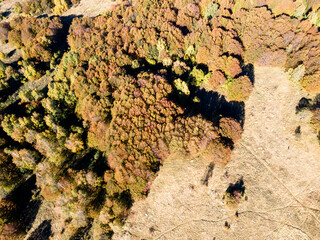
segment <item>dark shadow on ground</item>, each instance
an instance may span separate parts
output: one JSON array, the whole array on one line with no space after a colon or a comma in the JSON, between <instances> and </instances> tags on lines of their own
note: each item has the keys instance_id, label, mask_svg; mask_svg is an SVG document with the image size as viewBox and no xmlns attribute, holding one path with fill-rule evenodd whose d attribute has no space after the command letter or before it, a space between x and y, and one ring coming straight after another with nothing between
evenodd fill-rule
<instances>
[{"instance_id":1,"label":"dark shadow on ground","mask_svg":"<svg viewBox=\"0 0 320 240\"><path fill-rule=\"evenodd\" d=\"M21 209L20 213L25 209L29 202L33 194L33 192L32 191L36 189L36 184L35 186L36 180L36 179L35 175L30 176L25 182L23 182L14 190L9 194L6 198L13 201L15 203L16 203L19 208L20 209Z\"/></svg>"},{"instance_id":2,"label":"dark shadow on ground","mask_svg":"<svg viewBox=\"0 0 320 240\"><path fill-rule=\"evenodd\" d=\"M216 125L221 117L228 117L236 119L243 127L244 123L245 111L245 106L244 102L227 101L225 97L216 92L212 91L208 91L204 89L198 89L194 91L193 98L183 99L177 103L185 109L185 115L189 117L189 116L193 116L200 115L205 119L212 122ZM193 100L196 96L199 100L199 102L194 102Z\"/></svg>"},{"instance_id":3,"label":"dark shadow on ground","mask_svg":"<svg viewBox=\"0 0 320 240\"><path fill-rule=\"evenodd\" d=\"M320 94L318 94L313 100L310 98L306 98L304 97L299 100L299 102L296 107L296 113L298 113L304 110L308 110L313 111L319 108L320 108Z\"/></svg>"},{"instance_id":4,"label":"dark shadow on ground","mask_svg":"<svg viewBox=\"0 0 320 240\"><path fill-rule=\"evenodd\" d=\"M85 227L79 229L76 233L76 234L71 237L70 240L80 240L89 239L89 232L92 226L92 220L90 220L89 224Z\"/></svg>"},{"instance_id":5,"label":"dark shadow on ground","mask_svg":"<svg viewBox=\"0 0 320 240\"><path fill-rule=\"evenodd\" d=\"M52 235L51 224L51 220L46 220L42 222L38 227L31 235L28 239L29 240L49 240Z\"/></svg>"},{"instance_id":6,"label":"dark shadow on ground","mask_svg":"<svg viewBox=\"0 0 320 240\"><path fill-rule=\"evenodd\" d=\"M30 201L24 210L23 209L21 220L22 225L25 227L25 231L29 231L32 227L32 225L34 221L35 220L40 207L42 203L42 201L40 200L33 200L31 201Z\"/></svg>"},{"instance_id":7,"label":"dark shadow on ground","mask_svg":"<svg viewBox=\"0 0 320 240\"><path fill-rule=\"evenodd\" d=\"M84 16L82 15L71 15L67 16L59 16L63 25L63 30L60 35L59 38L60 39L58 44L55 45L58 46L58 49L53 49L57 51L61 51L61 53L63 53L67 51L69 46L67 40L67 39L69 32L70 27L74 18L80 18ZM56 16L52 16L51 18L55 17Z\"/></svg>"},{"instance_id":8,"label":"dark shadow on ground","mask_svg":"<svg viewBox=\"0 0 320 240\"><path fill-rule=\"evenodd\" d=\"M253 86L255 82L254 70L254 66L252 64L248 64L242 67L242 69L243 73L242 71L242 75L244 75L248 76Z\"/></svg>"},{"instance_id":9,"label":"dark shadow on ground","mask_svg":"<svg viewBox=\"0 0 320 240\"><path fill-rule=\"evenodd\" d=\"M10 222L19 224L19 231L25 232L31 228L32 224L35 219L39 209L40 203L32 200L33 193L36 188L36 179L35 175L31 175L27 180L23 182L7 196L5 199L9 201L14 203L17 207L15 210L10 213Z\"/></svg>"},{"instance_id":10,"label":"dark shadow on ground","mask_svg":"<svg viewBox=\"0 0 320 240\"><path fill-rule=\"evenodd\" d=\"M227 187L226 193L228 193L232 196L236 196L237 193L241 194L241 196L243 196L245 192L245 188L243 178L240 178L237 182L233 184L234 183L230 183L228 189Z\"/></svg>"},{"instance_id":11,"label":"dark shadow on ground","mask_svg":"<svg viewBox=\"0 0 320 240\"><path fill-rule=\"evenodd\" d=\"M12 57L17 50L15 49L11 51L7 54L8 59L9 58Z\"/></svg>"},{"instance_id":12,"label":"dark shadow on ground","mask_svg":"<svg viewBox=\"0 0 320 240\"><path fill-rule=\"evenodd\" d=\"M139 59L140 67L136 69L132 69L131 66L125 66L127 74L137 77L138 73L143 72L154 72L152 73L163 75L159 70L165 70L164 76L173 87L173 91L168 98L176 104L184 109L186 117L201 115L205 119L212 122L216 126L220 118L223 117L230 117L236 119L241 125L243 128L245 113L245 102L227 101L225 97L214 91L208 91L202 88L193 86L189 84L190 95L186 96L179 93L175 88L173 82L175 79L179 78L187 82L189 77L190 72L189 71L178 77L170 68L166 68L161 64L151 65L143 59ZM253 65L249 64L244 67L242 75L247 75L253 84L254 82L254 72ZM208 73L208 66L200 64L196 66L206 74ZM190 63L186 62L191 70L194 66ZM130 55L133 59L137 59L137 56ZM195 101L196 98L199 101Z\"/></svg>"},{"instance_id":13,"label":"dark shadow on ground","mask_svg":"<svg viewBox=\"0 0 320 240\"><path fill-rule=\"evenodd\" d=\"M1 13L4 18L5 16L5 18L9 16L11 13L11 11L6 11Z\"/></svg>"}]
</instances>

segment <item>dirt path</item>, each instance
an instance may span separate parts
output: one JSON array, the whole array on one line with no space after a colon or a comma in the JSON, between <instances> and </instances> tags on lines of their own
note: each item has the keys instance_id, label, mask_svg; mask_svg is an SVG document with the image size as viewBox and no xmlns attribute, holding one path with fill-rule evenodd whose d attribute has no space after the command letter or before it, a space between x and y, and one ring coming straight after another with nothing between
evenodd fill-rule
<instances>
[{"instance_id":1,"label":"dirt path","mask_svg":"<svg viewBox=\"0 0 320 240\"><path fill-rule=\"evenodd\" d=\"M177 156L172 156L161 169L146 200L135 203L124 229L115 234L114 239L195 239L236 240L240 239L251 240L313 240L320 239L320 154L317 138L308 125L311 113L305 112L295 115L295 108L301 97L308 95L288 82L288 77L281 69L271 68L255 68L255 87L251 97L246 104L244 132L241 141L235 147L231 161L226 167L215 166L212 177L207 186L200 184L210 161L202 159L176 160L184 158ZM246 200L244 196L238 206L226 205L222 199L229 183L234 183L243 176ZM301 125L301 137L295 136L295 129ZM226 222L230 225L229 229L225 227Z\"/></svg>"},{"instance_id":2,"label":"dirt path","mask_svg":"<svg viewBox=\"0 0 320 240\"><path fill-rule=\"evenodd\" d=\"M81 15L89 17L93 17L98 15L101 13L106 11L112 7L112 5L113 5L117 4L117 0L81 0L79 4L74 6L64 13L62 14L63 16L76 15ZM6 0L0 3L0 11L3 12L13 12L14 6L16 2L18 2L22 3L28 1L26 0Z\"/></svg>"},{"instance_id":3,"label":"dirt path","mask_svg":"<svg viewBox=\"0 0 320 240\"><path fill-rule=\"evenodd\" d=\"M79 5L77 5L69 9L69 10L62 14L64 16L73 15L77 15L75 16L81 15L89 17L93 17L99 15L99 14L104 12L111 8L113 5L117 4L117 0L81 0Z\"/></svg>"}]
</instances>

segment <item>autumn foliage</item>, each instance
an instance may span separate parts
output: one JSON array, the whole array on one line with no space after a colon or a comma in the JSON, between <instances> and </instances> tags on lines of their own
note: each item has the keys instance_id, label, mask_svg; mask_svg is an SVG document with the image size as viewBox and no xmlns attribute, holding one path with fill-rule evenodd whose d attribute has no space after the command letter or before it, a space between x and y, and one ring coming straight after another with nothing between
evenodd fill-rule
<instances>
[{"instance_id":1,"label":"autumn foliage","mask_svg":"<svg viewBox=\"0 0 320 240\"><path fill-rule=\"evenodd\" d=\"M309 20L301 20L284 15L279 16L275 18L270 10L264 7L247 10L243 9L236 12L234 16L234 25L241 37L245 48L245 62L254 63L260 66L265 66L284 67L287 69L294 69L302 65L305 67L304 75L300 80L301 86L311 93L320 93L319 76L319 48L315 47L319 42L318 28L312 24Z\"/></svg>"},{"instance_id":2,"label":"autumn foliage","mask_svg":"<svg viewBox=\"0 0 320 240\"><path fill-rule=\"evenodd\" d=\"M27 60L28 59L35 59L41 62L49 62L53 56L54 51L54 47L58 42L59 36L59 32L61 32L63 27L61 20L57 17L52 18L51 20L47 18L42 19L33 17L29 18L18 17L11 22L10 25L11 30L8 34L8 39L11 44L23 49L23 58Z\"/></svg>"},{"instance_id":3,"label":"autumn foliage","mask_svg":"<svg viewBox=\"0 0 320 240\"><path fill-rule=\"evenodd\" d=\"M128 215L133 202L145 196L160 167L171 154L179 152L188 157L201 156L211 162L226 164L230 160L232 147L240 140L242 132L241 116L227 116L218 103L212 102L220 110L212 113L200 111L206 108L205 101L199 94L216 95L227 104L240 105L248 99L253 89L253 80L246 70L247 64L292 68L304 63L305 73L300 84L310 92L318 92L320 88L317 79L319 72L317 29L306 21L302 21L283 15L276 17L265 7L243 9L232 12L236 7L232 1L198 1L188 0L168 1L138 0L132 3L124 1L106 14L94 18L84 17L74 17L70 26L64 26L60 17L41 18L31 17L17 17L8 24L0 24L0 39L22 49L22 60L16 76L23 72L24 79L35 80L51 69L54 74L46 88L40 92L34 90L21 92L17 112L7 111L1 117L1 125L0 146L5 150L0 152L0 190L9 193L19 184L18 177L35 175L41 198L53 204L57 218L52 221L56 239L68 239L79 235L88 226L92 226L90 233L93 239L107 238L111 236L113 229L121 225ZM30 1L26 3L29 9L39 3L41 8L61 12L70 7L71 1ZM9 67L3 64L3 72L14 73ZM4 201L3 208L10 212L9 205ZM60 44L69 46L62 49Z\"/></svg>"},{"instance_id":4,"label":"autumn foliage","mask_svg":"<svg viewBox=\"0 0 320 240\"><path fill-rule=\"evenodd\" d=\"M16 12L28 16L37 16L45 14L60 14L66 11L71 7L76 4L79 4L80 0L28 0L26 1L21 3L17 2L15 6Z\"/></svg>"}]
</instances>

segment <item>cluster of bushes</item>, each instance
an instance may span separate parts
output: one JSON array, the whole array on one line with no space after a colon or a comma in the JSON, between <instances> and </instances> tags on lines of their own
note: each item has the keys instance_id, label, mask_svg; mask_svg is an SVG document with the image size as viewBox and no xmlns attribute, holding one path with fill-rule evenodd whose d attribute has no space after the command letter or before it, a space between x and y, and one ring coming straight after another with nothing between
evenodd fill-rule
<instances>
[{"instance_id":1,"label":"cluster of bushes","mask_svg":"<svg viewBox=\"0 0 320 240\"><path fill-rule=\"evenodd\" d=\"M35 80L45 74L47 70L54 67L56 60L59 56L59 52L63 46L63 31L64 33L63 25L59 17L47 18L23 17L17 17L12 20L9 25L3 24L0 28L3 31L2 40L7 41L12 45L22 50L22 62L20 62L21 67L26 79L31 80Z\"/></svg>"},{"instance_id":2,"label":"cluster of bushes","mask_svg":"<svg viewBox=\"0 0 320 240\"><path fill-rule=\"evenodd\" d=\"M320 75L319 48L316 47L320 40L317 27L313 25L309 20L301 20L284 15L279 16L275 18L271 11L264 7L261 8L255 8L248 10L243 9L234 13L233 25L241 37L246 50L245 55L245 61L249 63L254 63L263 66L268 66L283 67L288 70L297 68L303 65L304 71L300 80L301 86L311 93L320 93L320 85L318 80ZM266 24L268 24L269 28L265 28Z\"/></svg>"},{"instance_id":3,"label":"cluster of bushes","mask_svg":"<svg viewBox=\"0 0 320 240\"><path fill-rule=\"evenodd\" d=\"M311 23L319 27L320 25L320 3L317 1L310 1L302 0L298 1L294 0L294 1L265 0L263 1L234 1L234 5L232 7L233 12L237 11L241 9L250 9L258 7L267 6L272 11L273 15L277 16L285 15L296 18L300 20L304 19L308 19ZM222 2L225 0L221 0L217 2Z\"/></svg>"},{"instance_id":4,"label":"cluster of bushes","mask_svg":"<svg viewBox=\"0 0 320 240\"><path fill-rule=\"evenodd\" d=\"M47 14L60 14L68 10L72 5L79 4L80 0L29 0L27 1L22 3L16 2L14 10L17 14L22 13L27 16L37 16Z\"/></svg>"},{"instance_id":5,"label":"cluster of bushes","mask_svg":"<svg viewBox=\"0 0 320 240\"><path fill-rule=\"evenodd\" d=\"M50 13L54 5L51 0L31 0L21 3L17 2L15 3L14 12L18 14L22 13L26 15L33 16L37 15L46 14Z\"/></svg>"},{"instance_id":6,"label":"cluster of bushes","mask_svg":"<svg viewBox=\"0 0 320 240\"><path fill-rule=\"evenodd\" d=\"M23 60L33 59L42 62L50 62L57 47L56 45L62 42L58 42L62 34L63 26L59 17L47 18L38 18L32 17L28 18L22 17L18 17L13 19L10 23L10 29L8 33L8 39L9 43L23 50Z\"/></svg>"}]
</instances>

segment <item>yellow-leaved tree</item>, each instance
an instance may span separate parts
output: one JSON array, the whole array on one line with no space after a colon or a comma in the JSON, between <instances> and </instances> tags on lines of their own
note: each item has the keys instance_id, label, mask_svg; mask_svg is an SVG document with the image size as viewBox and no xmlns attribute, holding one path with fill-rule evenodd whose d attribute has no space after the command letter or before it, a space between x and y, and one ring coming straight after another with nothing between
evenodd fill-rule
<instances>
[{"instance_id":1,"label":"yellow-leaved tree","mask_svg":"<svg viewBox=\"0 0 320 240\"><path fill-rule=\"evenodd\" d=\"M68 4L69 6L68 2L70 1L66 0L53 0L53 2L55 6L53 10L53 13L56 14L60 14L66 11L67 9L68 11Z\"/></svg>"}]
</instances>

